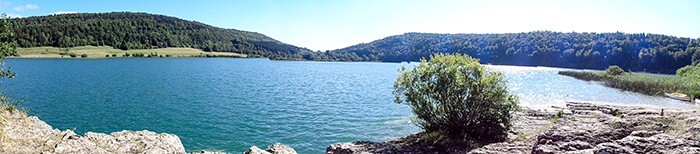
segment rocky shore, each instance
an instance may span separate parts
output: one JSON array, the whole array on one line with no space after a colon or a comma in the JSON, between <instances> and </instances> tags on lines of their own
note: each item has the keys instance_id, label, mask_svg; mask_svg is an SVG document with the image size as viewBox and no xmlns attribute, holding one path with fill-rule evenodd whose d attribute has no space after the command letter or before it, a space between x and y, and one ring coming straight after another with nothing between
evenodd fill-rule
<instances>
[{"instance_id":1,"label":"rocky shore","mask_svg":"<svg viewBox=\"0 0 700 154\"><path fill-rule=\"evenodd\" d=\"M696 109L664 109L651 107L617 106L575 102L568 102L565 108L555 108L555 111L545 111L524 109L516 114L517 118L514 124L514 129L510 132L508 141L490 144L476 148L454 148L465 150L452 151L438 148L423 140L418 135L414 135L386 142L357 142L333 144L327 148L327 153L342 154L373 153L700 153L700 115ZM562 112L561 117L556 118L557 112Z\"/></svg>"},{"instance_id":2,"label":"rocky shore","mask_svg":"<svg viewBox=\"0 0 700 154\"><path fill-rule=\"evenodd\" d=\"M110 134L96 133L89 132L82 136L76 134L71 130L61 131L53 128L35 116L28 116L24 113L15 111L11 112L4 109L0 112L0 153L155 153L185 153L185 150L178 136L170 134L159 134L148 131L127 131L115 132Z\"/></svg>"},{"instance_id":3,"label":"rocky shore","mask_svg":"<svg viewBox=\"0 0 700 154\"><path fill-rule=\"evenodd\" d=\"M159 133L155 133L147 130L141 131L126 131L114 132L109 134L89 132L81 136L70 130L61 131L53 128L49 125L35 116L28 116L24 113L17 111L9 111L4 108L0 108L0 153L55 153L59 154L66 153L97 153L102 154L113 153L117 154L130 153L161 154L182 154L186 153L185 149L179 137L173 134ZM278 143L271 146L266 150L262 150L254 146L244 153L248 154L296 154L295 150L289 147ZM202 151L193 153L224 153L222 152L215 152Z\"/></svg>"},{"instance_id":4,"label":"rocky shore","mask_svg":"<svg viewBox=\"0 0 700 154\"><path fill-rule=\"evenodd\" d=\"M446 148L435 145L416 134L386 142L371 142L363 141L333 144L328 147L326 153L341 154L376 153L700 153L700 114L696 109L663 109L651 107L617 106L575 102L569 102L565 107L547 111L526 109L516 113L516 119L508 140L504 142L494 143L479 147L468 147ZM181 141L176 135L146 131L124 131L107 134L89 132L81 136L70 130L61 131L53 128L36 117L17 112L2 110L0 114L0 153L186 153ZM296 150L278 143L263 150L253 145L245 154L295 154ZM202 151L193 153L223 153ZM556 116L559 111L561 116Z\"/></svg>"}]
</instances>

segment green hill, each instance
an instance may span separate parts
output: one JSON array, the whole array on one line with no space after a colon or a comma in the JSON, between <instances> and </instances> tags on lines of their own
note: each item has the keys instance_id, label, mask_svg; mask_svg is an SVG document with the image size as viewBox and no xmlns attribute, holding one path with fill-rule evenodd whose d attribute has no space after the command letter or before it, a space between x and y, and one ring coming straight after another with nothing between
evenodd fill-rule
<instances>
[{"instance_id":1,"label":"green hill","mask_svg":"<svg viewBox=\"0 0 700 154\"><path fill-rule=\"evenodd\" d=\"M259 33L230 29L219 28L194 21L189 21L167 16L143 13L114 12L112 13L84 13L53 15L12 19L11 22L16 34L15 39L19 46L24 48L48 46L55 47L100 46L110 46L114 48L123 50L163 48L172 47L181 47L201 49L207 51L231 52L269 57L273 59L294 59L298 52L309 51L308 49L286 44Z\"/></svg>"},{"instance_id":2,"label":"green hill","mask_svg":"<svg viewBox=\"0 0 700 154\"><path fill-rule=\"evenodd\" d=\"M700 39L694 39L654 34L600 33L567 33L544 31L537 32L497 34L444 34L422 33L409 33L388 37L368 43L360 44L323 53L312 53L302 52L302 58L309 60L355 61L383 61L387 62L416 61L435 53L464 53L480 59L482 63L529 66L544 66L591 69L604 69L611 65L617 65L626 70L671 73L683 66L700 63Z\"/></svg>"}]
</instances>

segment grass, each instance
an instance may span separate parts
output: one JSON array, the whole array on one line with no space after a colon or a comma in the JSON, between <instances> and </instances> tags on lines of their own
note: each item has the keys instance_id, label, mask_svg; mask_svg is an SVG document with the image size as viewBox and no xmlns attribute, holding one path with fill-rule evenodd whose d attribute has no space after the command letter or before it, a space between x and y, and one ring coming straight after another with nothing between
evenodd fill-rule
<instances>
[{"instance_id":1,"label":"grass","mask_svg":"<svg viewBox=\"0 0 700 154\"><path fill-rule=\"evenodd\" d=\"M552 117L554 118L550 119L550 122L554 124L556 124L560 119L561 118L562 118L564 113L562 112L564 111L559 111Z\"/></svg>"},{"instance_id":2,"label":"grass","mask_svg":"<svg viewBox=\"0 0 700 154\"><path fill-rule=\"evenodd\" d=\"M83 54L87 56L86 58L107 58L106 55L110 55L109 58L121 58L125 53L132 54L138 53L146 55L156 53L163 56L170 55L169 57L205 57L208 55L211 57L238 57L243 58L248 56L244 54L225 52L206 52L202 50L190 48L169 48L147 49L123 50L115 49L109 46L79 46L66 49L67 48L45 47L19 48L17 50L18 56L14 58L71 58L71 55L78 55L74 58L80 58ZM117 57L112 57L111 55L117 55Z\"/></svg>"},{"instance_id":3,"label":"grass","mask_svg":"<svg viewBox=\"0 0 700 154\"><path fill-rule=\"evenodd\" d=\"M7 111L11 113L18 112L25 114L27 113L27 111L26 109L19 106L19 104L23 102L23 100L15 100L3 94L0 94L0 109Z\"/></svg>"},{"instance_id":4,"label":"grass","mask_svg":"<svg viewBox=\"0 0 700 154\"><path fill-rule=\"evenodd\" d=\"M679 92L691 95L699 92L700 85L700 81L696 79L686 77L657 75L638 73L625 73L621 75L613 76L608 75L604 72L582 71L560 71L559 74L573 77L578 79L590 81L603 81L605 85L614 88L641 93L649 95L655 95L660 96L664 94L664 93Z\"/></svg>"}]
</instances>

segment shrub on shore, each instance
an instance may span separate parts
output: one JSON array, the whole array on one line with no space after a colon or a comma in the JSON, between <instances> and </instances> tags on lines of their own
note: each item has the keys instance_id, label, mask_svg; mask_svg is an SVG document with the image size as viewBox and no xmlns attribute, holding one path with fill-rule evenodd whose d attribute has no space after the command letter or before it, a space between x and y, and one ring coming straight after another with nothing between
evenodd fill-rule
<instances>
[{"instance_id":1,"label":"shrub on shore","mask_svg":"<svg viewBox=\"0 0 700 154\"><path fill-rule=\"evenodd\" d=\"M82 53L81 58L87 58L89 56L87 54L83 54Z\"/></svg>"},{"instance_id":2,"label":"shrub on shore","mask_svg":"<svg viewBox=\"0 0 700 154\"><path fill-rule=\"evenodd\" d=\"M517 97L509 93L506 87L506 82L500 73L487 71L477 60L466 55L458 54L451 55L437 54L430 57L430 61L422 59L421 64L410 70L403 68L394 85L395 102L408 104L417 118L417 124L426 131L426 135L438 144L447 146L454 145L475 145L507 140L507 133L511 126L512 113L518 109Z\"/></svg>"},{"instance_id":3,"label":"shrub on shore","mask_svg":"<svg viewBox=\"0 0 700 154\"><path fill-rule=\"evenodd\" d=\"M605 71L607 75L615 76L622 75L624 73L625 73L623 69L616 65L611 65L613 66L609 66L606 71Z\"/></svg>"}]
</instances>

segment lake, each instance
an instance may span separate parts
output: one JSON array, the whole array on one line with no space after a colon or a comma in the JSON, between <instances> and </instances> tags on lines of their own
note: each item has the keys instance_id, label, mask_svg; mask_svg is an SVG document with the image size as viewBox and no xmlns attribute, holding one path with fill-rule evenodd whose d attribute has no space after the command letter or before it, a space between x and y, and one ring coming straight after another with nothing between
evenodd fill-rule
<instances>
[{"instance_id":1,"label":"lake","mask_svg":"<svg viewBox=\"0 0 700 154\"><path fill-rule=\"evenodd\" d=\"M23 107L28 107L31 115L36 115L58 130L74 129L79 135L89 131L106 133L124 130L148 130L175 134L179 136L188 151L207 150L221 150L239 153L254 145L264 148L278 141L296 149L300 153L323 153L329 144L362 140L385 141L415 133L421 130L409 122L412 115L409 106L393 103L392 88L400 67L414 65L414 63L321 62L272 61L265 59L196 58L171 58L163 59L129 58L125 59L7 59L6 63L17 73L17 79L2 79L2 89L13 98L24 98ZM503 72L509 81L508 87L520 97L521 105L533 108L546 108L552 106L563 106L566 101L578 100L627 105L643 105L682 108L693 107L678 101L608 88L597 83L578 80L556 74L560 68L504 66L487 66L492 70Z\"/></svg>"}]
</instances>

